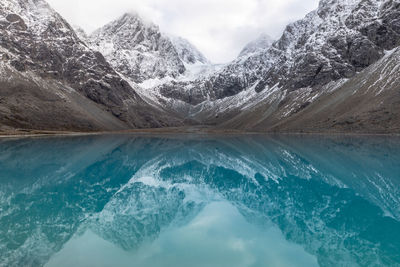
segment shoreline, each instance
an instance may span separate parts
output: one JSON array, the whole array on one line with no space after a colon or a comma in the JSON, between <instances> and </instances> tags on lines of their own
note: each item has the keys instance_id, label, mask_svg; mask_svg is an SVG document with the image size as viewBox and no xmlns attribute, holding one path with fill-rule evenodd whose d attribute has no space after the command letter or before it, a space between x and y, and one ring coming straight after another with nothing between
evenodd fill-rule
<instances>
[{"instance_id":1,"label":"shoreline","mask_svg":"<svg viewBox=\"0 0 400 267\"><path fill-rule=\"evenodd\" d=\"M4 132L0 132L0 139L19 138L42 137L71 136L109 135L137 134L140 135L172 135L176 134L183 135L227 135L225 136L234 135L291 135L296 136L305 135L310 136L314 135L319 136L375 136L396 137L400 137L400 133L360 133L338 132L271 132L251 131L228 129L219 129L206 126L204 127L181 127L159 128L137 129L113 131L80 132L70 131L57 131L35 130L25 130Z\"/></svg>"}]
</instances>

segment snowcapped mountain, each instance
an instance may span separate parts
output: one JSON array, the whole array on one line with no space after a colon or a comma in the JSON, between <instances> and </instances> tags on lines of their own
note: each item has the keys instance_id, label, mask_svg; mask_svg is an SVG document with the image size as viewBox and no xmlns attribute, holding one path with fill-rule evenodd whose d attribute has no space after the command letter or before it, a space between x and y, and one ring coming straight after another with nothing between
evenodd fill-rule
<instances>
[{"instance_id":1,"label":"snowcapped mountain","mask_svg":"<svg viewBox=\"0 0 400 267\"><path fill-rule=\"evenodd\" d=\"M352 0L328 1L322 0L318 9L310 13L303 19L288 25L281 38L269 48L258 52L246 58L239 58L214 75L210 80L212 89L217 97L222 98L236 94L254 85L257 92L270 88L277 84L283 89L295 90L301 88L322 86L332 81L352 77L357 73L383 57L384 51L392 49L400 44L397 14L399 14L398 3L391 1L385 1L381 0L369 1Z\"/></svg>"},{"instance_id":2,"label":"snowcapped mountain","mask_svg":"<svg viewBox=\"0 0 400 267\"><path fill-rule=\"evenodd\" d=\"M174 79L184 74L186 70L186 65L199 64L208 64L208 60L191 44L185 39L178 37L170 37L162 33L158 26L144 20L136 14L131 14L127 13L118 19L106 25L92 34L89 38L89 43L93 49L95 49L102 53L115 69L133 82L140 83L150 80L170 78Z\"/></svg>"},{"instance_id":3,"label":"snowcapped mountain","mask_svg":"<svg viewBox=\"0 0 400 267\"><path fill-rule=\"evenodd\" d=\"M127 14L97 30L89 36L89 46L102 53L110 64L120 73L130 81L139 85L138 92L142 98L157 108L162 108L185 118L188 113L186 109L191 107L179 98L186 92L181 91L172 96L168 93L173 92L168 89L166 93L162 88L168 88L173 84L178 83L182 83L189 86L183 90L195 90L196 79L200 79L205 80L222 66L212 64L196 47L187 40L183 38L162 33L158 27L152 23L145 20L136 14ZM203 99L203 95L199 98Z\"/></svg>"},{"instance_id":4,"label":"snowcapped mountain","mask_svg":"<svg viewBox=\"0 0 400 267\"><path fill-rule=\"evenodd\" d=\"M75 32L80 39L81 40L86 43L88 42L88 38L89 38L88 34L86 33L84 29L77 25L72 25L72 26L75 31Z\"/></svg>"},{"instance_id":5,"label":"snowcapped mountain","mask_svg":"<svg viewBox=\"0 0 400 267\"><path fill-rule=\"evenodd\" d=\"M163 115L164 119L154 115L160 112L144 102L136 92L109 64L100 53L93 50L80 40L70 25L43 0L0 0L0 54L1 62L0 83L1 87L0 96L1 124L11 128L69 130L83 130L120 129L136 127L154 127L168 124L168 119Z\"/></svg>"},{"instance_id":6,"label":"snowcapped mountain","mask_svg":"<svg viewBox=\"0 0 400 267\"><path fill-rule=\"evenodd\" d=\"M246 123L248 130L263 120L266 131L268 123L277 122L294 114L307 107L311 101L316 101L324 92L339 89L347 79L352 79L359 72L383 58L386 52L400 46L400 31L399 22L400 10L398 1L375 0L368 1L352 0L330 1L322 0L319 5L318 9L310 13L303 19L288 25L281 38L270 46L241 57L207 77L198 79L192 82L177 82L162 84L158 89L161 96L173 102L178 98L186 108L190 118L202 124L220 125L222 127L238 128L246 120L243 111L249 117L260 120L252 126ZM227 123L240 114L241 119L233 119L234 123ZM261 110L257 109L255 114L255 106L262 106ZM344 131L352 130L344 127ZM275 118L269 121L269 116Z\"/></svg>"},{"instance_id":7,"label":"snowcapped mountain","mask_svg":"<svg viewBox=\"0 0 400 267\"><path fill-rule=\"evenodd\" d=\"M177 52L179 57L182 61L183 63L188 64L210 64L210 63L206 57L192 44L187 40L181 37L174 36L170 36L170 40L171 40Z\"/></svg>"},{"instance_id":8,"label":"snowcapped mountain","mask_svg":"<svg viewBox=\"0 0 400 267\"><path fill-rule=\"evenodd\" d=\"M239 127L243 122L247 127L272 130L275 124L281 124L274 130L281 131L320 131L387 132L398 131L399 120L396 112L391 111L398 109L396 93L400 88L397 82L398 74L394 71L400 63L396 52L388 54L387 50L392 50L400 45L400 30L399 26L400 6L399 1L321 1L318 9L310 13L303 19L288 26L283 35L267 52L260 55L265 61L260 80L254 84L256 91L265 90L261 93L268 96L257 105L251 99L249 103L252 109L242 113L232 120L228 119L230 127ZM381 75L377 76L371 69L380 70ZM256 56L247 59L251 61L261 58ZM391 82L382 84L383 79ZM309 124L306 130L305 121Z\"/></svg>"},{"instance_id":9,"label":"snowcapped mountain","mask_svg":"<svg viewBox=\"0 0 400 267\"><path fill-rule=\"evenodd\" d=\"M268 34L262 34L255 40L247 44L240 53L239 55L240 59L242 57L250 56L250 55L264 51L271 47L274 41Z\"/></svg>"}]
</instances>

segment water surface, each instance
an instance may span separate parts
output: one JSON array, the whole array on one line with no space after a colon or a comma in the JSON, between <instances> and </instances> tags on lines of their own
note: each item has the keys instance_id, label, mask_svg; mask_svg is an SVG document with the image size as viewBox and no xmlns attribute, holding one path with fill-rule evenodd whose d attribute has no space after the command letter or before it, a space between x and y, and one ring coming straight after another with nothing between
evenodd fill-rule
<instances>
[{"instance_id":1,"label":"water surface","mask_svg":"<svg viewBox=\"0 0 400 267\"><path fill-rule=\"evenodd\" d=\"M212 137L183 136L177 137L159 137L118 135L114 136L68 137L8 140L0 140L0 266L140 266L239 266L400 266L400 139L395 137L248 136Z\"/></svg>"}]
</instances>

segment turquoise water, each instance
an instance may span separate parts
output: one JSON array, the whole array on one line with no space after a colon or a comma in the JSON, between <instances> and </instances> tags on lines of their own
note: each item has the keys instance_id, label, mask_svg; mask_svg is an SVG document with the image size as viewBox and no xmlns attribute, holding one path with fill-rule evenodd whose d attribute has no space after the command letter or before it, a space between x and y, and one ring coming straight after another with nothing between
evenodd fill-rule
<instances>
[{"instance_id":1,"label":"turquoise water","mask_svg":"<svg viewBox=\"0 0 400 267\"><path fill-rule=\"evenodd\" d=\"M8 140L0 140L0 266L137 266L141 267L152 266L230 266L400 266L400 139L385 137L252 136L210 137L183 136L179 137L153 137L120 135L116 136L68 137Z\"/></svg>"}]
</instances>

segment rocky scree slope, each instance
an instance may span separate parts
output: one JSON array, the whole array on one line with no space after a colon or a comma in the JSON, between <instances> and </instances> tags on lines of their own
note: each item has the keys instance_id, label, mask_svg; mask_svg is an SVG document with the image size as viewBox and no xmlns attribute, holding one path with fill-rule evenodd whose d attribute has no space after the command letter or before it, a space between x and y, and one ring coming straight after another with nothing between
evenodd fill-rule
<instances>
[{"instance_id":1,"label":"rocky scree slope","mask_svg":"<svg viewBox=\"0 0 400 267\"><path fill-rule=\"evenodd\" d=\"M350 79L343 79L329 83L318 90L307 88L291 91L282 91L277 87L263 91L261 95L267 95L263 100L254 103L248 108L224 118L225 122L221 123L218 127L229 128L237 128L260 131L295 132L340 133L346 132L357 133L384 134L391 133L400 133L400 71L400 47L390 51L380 60Z\"/></svg>"}]
</instances>

